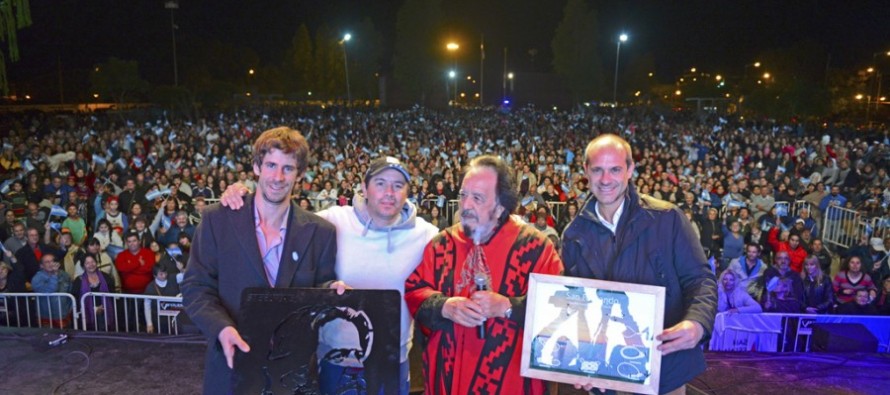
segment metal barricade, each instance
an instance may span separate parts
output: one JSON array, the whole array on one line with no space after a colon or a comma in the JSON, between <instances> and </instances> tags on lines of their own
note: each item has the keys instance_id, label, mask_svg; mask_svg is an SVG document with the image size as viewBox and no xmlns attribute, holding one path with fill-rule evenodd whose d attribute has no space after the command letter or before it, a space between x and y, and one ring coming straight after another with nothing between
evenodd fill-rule
<instances>
[{"instance_id":1,"label":"metal barricade","mask_svg":"<svg viewBox=\"0 0 890 395\"><path fill-rule=\"evenodd\" d=\"M552 216L556 224L560 224L564 215L566 211L566 202L551 201L546 203L550 209Z\"/></svg>"},{"instance_id":2,"label":"metal barricade","mask_svg":"<svg viewBox=\"0 0 890 395\"><path fill-rule=\"evenodd\" d=\"M809 210L811 216L812 218L813 211L810 202L805 200L797 200L792 203L791 211L791 215L798 217L800 216L800 211L805 208Z\"/></svg>"},{"instance_id":3,"label":"metal barricade","mask_svg":"<svg viewBox=\"0 0 890 395\"><path fill-rule=\"evenodd\" d=\"M179 321L182 310L182 298L161 296L108 293L97 293L92 292L82 295L80 302L81 329L87 331L123 332L134 333L178 334L181 325Z\"/></svg>"},{"instance_id":4,"label":"metal barricade","mask_svg":"<svg viewBox=\"0 0 890 395\"><path fill-rule=\"evenodd\" d=\"M12 327L57 328L61 329L68 328L78 329L78 311L75 307L75 299L71 294L63 293L2 293L0 297L0 326Z\"/></svg>"},{"instance_id":5,"label":"metal barricade","mask_svg":"<svg viewBox=\"0 0 890 395\"><path fill-rule=\"evenodd\" d=\"M887 228L890 224L886 219L878 217L872 218L867 218L861 215L858 211L836 206L828 206L823 217L823 225L822 238L824 242L829 243L845 248L860 244L864 238L873 237L880 237L888 232Z\"/></svg>"}]
</instances>

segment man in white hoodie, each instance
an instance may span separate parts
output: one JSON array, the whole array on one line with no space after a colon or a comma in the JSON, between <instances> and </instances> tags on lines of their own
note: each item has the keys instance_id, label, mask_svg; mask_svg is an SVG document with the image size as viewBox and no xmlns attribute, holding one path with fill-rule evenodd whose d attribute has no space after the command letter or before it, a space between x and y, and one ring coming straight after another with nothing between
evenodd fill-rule
<instances>
[{"instance_id":1,"label":"man in white hoodie","mask_svg":"<svg viewBox=\"0 0 890 395\"><path fill-rule=\"evenodd\" d=\"M402 294L401 310L400 394L408 394L409 385L408 364L408 353L412 345L413 321L404 300L404 282L421 261L425 246L438 232L437 228L416 215L416 207L407 201L410 179L409 173L397 158L391 157L381 157L371 162L361 185L362 195L356 195L353 199L353 206L333 206L316 213L333 224L337 231L336 281L331 286L341 293L347 289L396 289ZM236 210L243 206L242 196L249 191L245 186L237 183L229 187L221 197L221 204ZM351 366L336 366L325 360L322 367L322 392L337 388L338 383L325 380L326 377L341 376L336 372ZM329 337L335 334L324 334Z\"/></svg>"}]
</instances>

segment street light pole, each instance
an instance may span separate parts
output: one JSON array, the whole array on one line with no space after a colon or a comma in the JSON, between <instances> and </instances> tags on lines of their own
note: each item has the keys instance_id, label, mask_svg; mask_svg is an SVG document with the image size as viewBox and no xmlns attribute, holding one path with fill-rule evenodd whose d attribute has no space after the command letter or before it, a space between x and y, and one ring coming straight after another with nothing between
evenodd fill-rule
<instances>
[{"instance_id":1,"label":"street light pole","mask_svg":"<svg viewBox=\"0 0 890 395\"><path fill-rule=\"evenodd\" d=\"M446 46L446 50L447 49L451 55L452 61L452 69L449 75L454 81L453 87L454 89L454 94L453 105L457 105L457 80L456 76L457 72L456 67L456 58L455 53L459 48L459 44L453 42L449 42Z\"/></svg>"},{"instance_id":2,"label":"street light pole","mask_svg":"<svg viewBox=\"0 0 890 395\"><path fill-rule=\"evenodd\" d=\"M173 60L174 82L174 86L178 86L178 66L177 59L176 36L176 27L174 19L174 12L178 7L178 1L174 0L170 0L165 3L165 8L171 10L171 26L172 40Z\"/></svg>"},{"instance_id":3,"label":"street light pole","mask_svg":"<svg viewBox=\"0 0 890 395\"><path fill-rule=\"evenodd\" d=\"M619 66L620 48L622 43L627 41L628 37L627 34L622 33L619 37L617 44L616 55L615 69L613 91L613 99L614 107L612 108L617 108L617 96L618 74Z\"/></svg>"},{"instance_id":4,"label":"street light pole","mask_svg":"<svg viewBox=\"0 0 890 395\"><path fill-rule=\"evenodd\" d=\"M346 44L351 38L351 34L347 33L340 42L343 50L344 59L344 63L345 77L347 89L347 108L351 103L351 92L349 76Z\"/></svg>"}]
</instances>

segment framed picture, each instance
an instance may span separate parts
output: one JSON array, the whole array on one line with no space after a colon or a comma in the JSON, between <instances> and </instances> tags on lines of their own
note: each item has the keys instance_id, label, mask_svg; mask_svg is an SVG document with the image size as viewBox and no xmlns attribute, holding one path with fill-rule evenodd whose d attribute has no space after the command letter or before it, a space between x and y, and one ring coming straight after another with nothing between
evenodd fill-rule
<instances>
[{"instance_id":1,"label":"framed picture","mask_svg":"<svg viewBox=\"0 0 890 395\"><path fill-rule=\"evenodd\" d=\"M663 287L538 274L531 274L523 342L521 374L527 377L572 384L579 383L593 383L595 387L644 394L658 394L662 353L656 349L655 336L663 331L665 292Z\"/></svg>"},{"instance_id":2,"label":"framed picture","mask_svg":"<svg viewBox=\"0 0 890 395\"><path fill-rule=\"evenodd\" d=\"M348 290L341 296L332 289L300 288L285 289L273 288L246 288L242 295L239 328L242 337L252 349L249 353L236 353L233 378L234 394L318 394L322 393L343 394L374 394L397 395L399 390L400 330L401 296L397 290Z\"/></svg>"}]
</instances>

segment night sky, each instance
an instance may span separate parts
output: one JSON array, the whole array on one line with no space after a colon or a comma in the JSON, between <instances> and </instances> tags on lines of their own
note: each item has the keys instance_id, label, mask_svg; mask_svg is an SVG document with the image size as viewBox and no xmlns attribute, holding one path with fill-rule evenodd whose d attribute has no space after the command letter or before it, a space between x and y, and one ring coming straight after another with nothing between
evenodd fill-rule
<instances>
[{"instance_id":1,"label":"night sky","mask_svg":"<svg viewBox=\"0 0 890 395\"><path fill-rule=\"evenodd\" d=\"M692 66L716 72L737 73L765 50L786 48L806 40L815 43L831 55L831 68L855 68L868 66L873 53L890 51L890 1L794 1L738 0L628 1L606 0L589 2L599 10L600 32L598 43L605 65L613 61L616 36L623 31L630 35L630 41L622 46L622 64L643 56L652 56L657 66L656 74L665 82ZM164 8L164 0L31 0L33 25L19 32L21 61L10 65L10 84L57 75L58 71L85 70L111 56L139 61L142 76L153 84L171 83L171 38L170 11ZM181 0L175 15L180 57L188 56L188 43L198 39L212 39L254 49L263 64L279 63L299 24L306 23L312 31L323 22L335 31L346 32L363 17L370 17L384 38L386 58L391 61L395 38L396 14L403 0L306 0L302 1L244 0ZM445 0L446 31L441 32L443 45L450 38L462 43L461 63L478 66L478 42L484 34L489 62L498 62L487 73L498 73L502 67L501 54L505 46L510 48L509 68L514 71L551 71L550 42L567 0ZM532 48L538 51L533 60L528 54Z\"/></svg>"}]
</instances>

